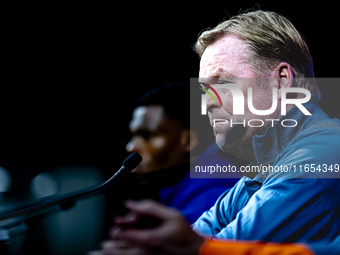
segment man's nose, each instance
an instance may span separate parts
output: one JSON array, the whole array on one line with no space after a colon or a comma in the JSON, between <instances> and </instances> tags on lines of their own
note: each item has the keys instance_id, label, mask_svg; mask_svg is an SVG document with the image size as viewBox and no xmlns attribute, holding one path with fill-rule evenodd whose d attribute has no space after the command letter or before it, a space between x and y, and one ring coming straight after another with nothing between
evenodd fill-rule
<instances>
[{"instance_id":1,"label":"man's nose","mask_svg":"<svg viewBox=\"0 0 340 255\"><path fill-rule=\"evenodd\" d=\"M137 147L138 142L136 138L134 136L133 139L132 137L128 143L127 143L125 147L126 151L130 153L134 152L138 152L138 145Z\"/></svg>"},{"instance_id":2,"label":"man's nose","mask_svg":"<svg viewBox=\"0 0 340 255\"><path fill-rule=\"evenodd\" d=\"M219 100L215 94L210 90L209 89L210 94L207 93L205 94L207 102L206 100L206 108L208 112L212 112L214 108L221 108L222 105L221 104Z\"/></svg>"}]
</instances>

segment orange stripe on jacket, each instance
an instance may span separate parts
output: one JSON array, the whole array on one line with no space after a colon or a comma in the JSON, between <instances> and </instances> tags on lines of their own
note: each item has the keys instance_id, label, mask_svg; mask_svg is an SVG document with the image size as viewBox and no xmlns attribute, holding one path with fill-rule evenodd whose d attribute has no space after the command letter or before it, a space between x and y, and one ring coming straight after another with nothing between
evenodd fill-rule
<instances>
[{"instance_id":1,"label":"orange stripe on jacket","mask_svg":"<svg viewBox=\"0 0 340 255\"><path fill-rule=\"evenodd\" d=\"M296 244L285 244L269 243L259 242L229 241L207 240L206 239L206 243L201 247L199 255L253 255L315 255L309 248L307 245L298 243Z\"/></svg>"}]
</instances>

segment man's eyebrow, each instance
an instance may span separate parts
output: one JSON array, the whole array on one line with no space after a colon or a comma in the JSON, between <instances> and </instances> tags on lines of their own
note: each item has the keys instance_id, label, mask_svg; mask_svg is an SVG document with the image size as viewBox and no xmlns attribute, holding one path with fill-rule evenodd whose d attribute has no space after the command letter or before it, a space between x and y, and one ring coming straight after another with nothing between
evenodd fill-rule
<instances>
[{"instance_id":1,"label":"man's eyebrow","mask_svg":"<svg viewBox=\"0 0 340 255\"><path fill-rule=\"evenodd\" d=\"M221 73L217 72L218 73L214 73L208 78L200 78L198 82L199 83L202 85L209 84L216 84L221 83L228 82L228 80L236 80L238 77L226 71L223 72L223 77L221 77Z\"/></svg>"},{"instance_id":2,"label":"man's eyebrow","mask_svg":"<svg viewBox=\"0 0 340 255\"><path fill-rule=\"evenodd\" d=\"M219 72L213 73L211 76L212 79L236 79L237 77L229 72L225 70L221 69L221 71ZM221 74L223 74L223 77L221 77Z\"/></svg>"},{"instance_id":3,"label":"man's eyebrow","mask_svg":"<svg viewBox=\"0 0 340 255\"><path fill-rule=\"evenodd\" d=\"M226 74L225 77L221 78L220 76L219 78L220 80L227 79L235 79L239 78L234 75L228 72L223 73Z\"/></svg>"},{"instance_id":4,"label":"man's eyebrow","mask_svg":"<svg viewBox=\"0 0 340 255\"><path fill-rule=\"evenodd\" d=\"M208 81L208 78L207 81L198 81L198 83L202 86L209 87L211 85L216 84L233 83L234 83L236 78L230 78L224 77L226 78L219 79L215 81L211 82L213 81Z\"/></svg>"}]
</instances>

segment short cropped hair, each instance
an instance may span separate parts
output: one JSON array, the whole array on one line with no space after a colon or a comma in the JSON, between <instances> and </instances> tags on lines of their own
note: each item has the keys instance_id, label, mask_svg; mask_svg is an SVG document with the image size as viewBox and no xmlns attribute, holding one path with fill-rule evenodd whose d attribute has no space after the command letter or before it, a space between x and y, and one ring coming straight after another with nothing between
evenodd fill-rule
<instances>
[{"instance_id":1,"label":"short cropped hair","mask_svg":"<svg viewBox=\"0 0 340 255\"><path fill-rule=\"evenodd\" d=\"M250 49L246 57L248 61L257 75L262 76L267 72L272 70L281 62L286 62L291 65L294 75L294 82L293 86L305 88L311 92L313 100L316 101L320 100L321 96L314 77L314 70L312 58L307 45L302 36L288 19L274 12L268 11L257 10L243 13L232 17L228 20L221 23L213 29L205 31L200 35L195 45L195 49L199 56L201 57L208 46L218 40L228 35L234 35L243 40Z\"/></svg>"},{"instance_id":2,"label":"short cropped hair","mask_svg":"<svg viewBox=\"0 0 340 255\"><path fill-rule=\"evenodd\" d=\"M170 81L171 82L164 83L146 92L141 96L137 100L135 107L142 106L159 105L163 106L164 112L166 116L172 119L178 120L181 124L183 128L190 128L190 82L180 80Z\"/></svg>"}]
</instances>

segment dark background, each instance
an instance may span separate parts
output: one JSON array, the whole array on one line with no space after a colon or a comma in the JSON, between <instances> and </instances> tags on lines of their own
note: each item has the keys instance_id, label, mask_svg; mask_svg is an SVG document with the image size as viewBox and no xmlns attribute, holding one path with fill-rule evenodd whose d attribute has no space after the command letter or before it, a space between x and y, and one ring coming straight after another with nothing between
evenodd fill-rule
<instances>
[{"instance_id":1,"label":"dark background","mask_svg":"<svg viewBox=\"0 0 340 255\"><path fill-rule=\"evenodd\" d=\"M255 2L232 4L228 1L188 2L175 3L168 1L147 5L143 3L115 4L110 5L90 4L20 5L8 7L4 25L2 55L3 70L0 97L0 165L8 170L12 176L12 188L3 196L16 197L18 202L30 198L27 194L31 180L40 172L53 172L61 167L91 167L102 174L103 179L108 177L121 166L121 161L126 157L125 146L129 139L128 125L133 107L133 103L140 94L150 88L171 80L182 79L189 81L190 77L198 77L199 59L192 48L201 31L218 23L239 12L255 6ZM275 11L289 18L306 39L313 57L316 77L339 77L338 70L339 49L338 34L339 24L337 6L325 2L312 5L294 5L298 2L280 2L276 4L257 1L261 9ZM321 106L332 117L340 118L338 101L339 87L320 87L322 94ZM73 185L74 190L86 184Z\"/></svg>"},{"instance_id":2,"label":"dark background","mask_svg":"<svg viewBox=\"0 0 340 255\"><path fill-rule=\"evenodd\" d=\"M208 27L213 27L230 16L256 5L252 4L232 4L222 3L210 5L194 6L176 5L166 1L163 5L120 5L111 7L86 5L66 6L34 6L14 8L6 21L7 32L3 38L6 44L2 51L7 55L3 60L4 70L0 96L1 102L0 114L1 118L1 160L3 165L48 165L56 163L79 163L100 165L109 168L113 167L124 158L123 152L125 144L128 140L127 124L131 116L132 105L136 97L149 88L170 80L198 77L199 59L192 49L199 33ZM335 7L320 4L316 6L285 4L263 4L259 3L261 9L276 11L289 17L308 42L314 61L316 77L338 77L337 66L339 56L337 28L339 24ZM336 89L325 91L321 88L324 103L331 116L335 116L337 108Z\"/></svg>"}]
</instances>

